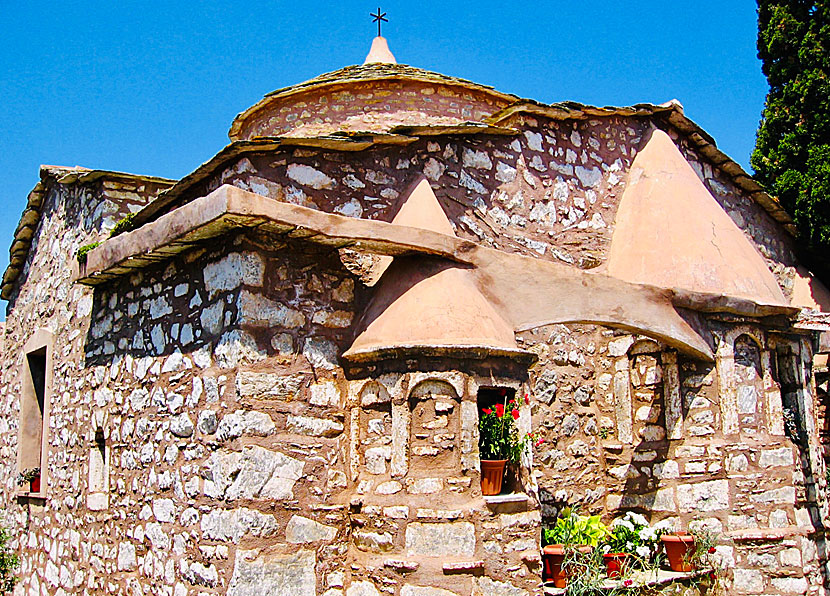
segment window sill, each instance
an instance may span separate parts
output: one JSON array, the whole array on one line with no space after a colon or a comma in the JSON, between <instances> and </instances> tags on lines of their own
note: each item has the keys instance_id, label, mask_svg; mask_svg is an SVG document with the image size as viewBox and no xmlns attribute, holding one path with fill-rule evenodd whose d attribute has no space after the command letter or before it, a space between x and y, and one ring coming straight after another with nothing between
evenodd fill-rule
<instances>
[{"instance_id":1,"label":"window sill","mask_svg":"<svg viewBox=\"0 0 830 596\"><path fill-rule=\"evenodd\" d=\"M37 493L26 491L21 491L16 492L16 498L21 499L41 500L45 501L47 497L46 498L46 493L42 491Z\"/></svg>"}]
</instances>

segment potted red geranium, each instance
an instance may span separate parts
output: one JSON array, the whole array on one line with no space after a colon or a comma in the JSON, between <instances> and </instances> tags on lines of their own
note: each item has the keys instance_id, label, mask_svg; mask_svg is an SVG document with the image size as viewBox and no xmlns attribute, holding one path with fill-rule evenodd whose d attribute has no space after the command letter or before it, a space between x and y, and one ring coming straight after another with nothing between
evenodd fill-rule
<instances>
[{"instance_id":1,"label":"potted red geranium","mask_svg":"<svg viewBox=\"0 0 830 596\"><path fill-rule=\"evenodd\" d=\"M496 404L491 408L482 408L479 420L479 450L481 465L481 477L482 495L495 495L500 494L507 462L518 464L524 449L534 439L531 434L521 434L516 423L520 416L516 399L508 400L505 394L505 402ZM526 394L525 403L530 402Z\"/></svg>"}]
</instances>

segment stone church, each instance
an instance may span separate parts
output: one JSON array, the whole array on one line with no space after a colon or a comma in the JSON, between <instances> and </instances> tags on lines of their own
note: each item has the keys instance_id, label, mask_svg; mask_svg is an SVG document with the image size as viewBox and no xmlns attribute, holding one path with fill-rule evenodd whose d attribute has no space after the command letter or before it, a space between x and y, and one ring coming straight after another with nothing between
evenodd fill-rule
<instances>
[{"instance_id":1,"label":"stone church","mask_svg":"<svg viewBox=\"0 0 830 596\"><path fill-rule=\"evenodd\" d=\"M1 290L9 305L2 333L0 439L3 521L22 560L17 594L207 596L309 595L342 596L527 596L541 594L540 531L567 505L611 519L625 510L715 532L729 594L825 594L828 506L825 456L830 294L798 261L790 216L674 102L601 108L570 102L547 105L397 62L380 36L365 61L274 92L235 117L226 147L181 180L73 167L43 166L17 228ZM497 497L481 496L477 415L495 394L520 397L520 426L543 436Z\"/></svg>"}]
</instances>

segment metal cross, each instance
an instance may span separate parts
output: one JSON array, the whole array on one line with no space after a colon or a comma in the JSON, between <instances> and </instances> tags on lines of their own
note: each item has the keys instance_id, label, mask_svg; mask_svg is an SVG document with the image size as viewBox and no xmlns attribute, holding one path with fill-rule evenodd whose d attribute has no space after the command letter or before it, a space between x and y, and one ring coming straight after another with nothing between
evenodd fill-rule
<instances>
[{"instance_id":1,"label":"metal cross","mask_svg":"<svg viewBox=\"0 0 830 596\"><path fill-rule=\"evenodd\" d=\"M376 13L369 13L373 18L373 22L377 22L378 28L378 37L381 37L381 22L389 22L385 17L387 13L385 12L381 13L380 7L379 6Z\"/></svg>"}]
</instances>

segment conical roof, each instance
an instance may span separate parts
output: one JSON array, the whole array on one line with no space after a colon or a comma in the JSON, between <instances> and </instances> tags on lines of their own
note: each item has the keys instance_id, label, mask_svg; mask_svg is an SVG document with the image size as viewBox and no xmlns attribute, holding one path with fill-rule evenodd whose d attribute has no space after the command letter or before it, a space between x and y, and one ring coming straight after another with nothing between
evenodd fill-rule
<instances>
[{"instance_id":1,"label":"conical roof","mask_svg":"<svg viewBox=\"0 0 830 596\"><path fill-rule=\"evenodd\" d=\"M622 280L665 288L748 300L758 305L787 306L788 302L762 256L709 192L668 135L660 129L654 129L644 137L643 146L631 166L627 185L619 206L607 264L607 274Z\"/></svg>"},{"instance_id":2,"label":"conical roof","mask_svg":"<svg viewBox=\"0 0 830 596\"><path fill-rule=\"evenodd\" d=\"M527 355L516 345L513 327L496 310L478 288L468 266L429 256L417 255L405 257L395 257L378 282L375 294L360 321L356 338L344 357L355 361L398 356L409 353L474 356L483 355ZM410 185L402 205L393 222L398 225L416 227L454 236L453 229L426 179L421 176Z\"/></svg>"}]
</instances>

